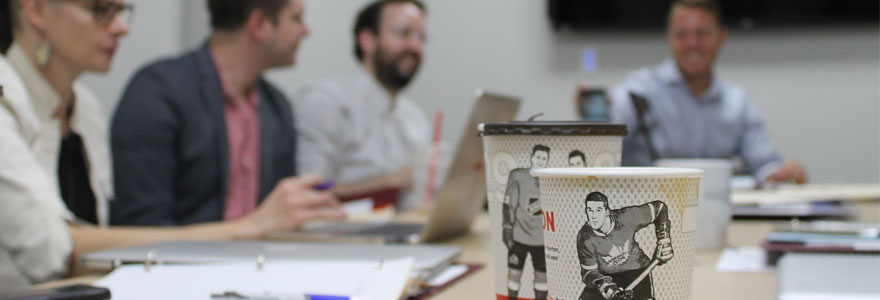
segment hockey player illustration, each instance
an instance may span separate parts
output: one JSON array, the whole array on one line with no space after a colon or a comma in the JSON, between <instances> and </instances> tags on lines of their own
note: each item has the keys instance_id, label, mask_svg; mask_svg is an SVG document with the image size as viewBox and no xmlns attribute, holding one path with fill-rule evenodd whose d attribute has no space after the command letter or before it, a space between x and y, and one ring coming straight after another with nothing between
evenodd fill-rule
<instances>
[{"instance_id":1,"label":"hockey player illustration","mask_svg":"<svg viewBox=\"0 0 880 300\"><path fill-rule=\"evenodd\" d=\"M503 230L502 238L505 245L508 249L508 297L512 300L518 299L526 258L530 253L534 270L534 290L536 299L547 299L547 283L542 226L543 219L539 196L538 178L531 176L530 170L533 169L546 167L549 157L550 149L546 145L534 145L530 158L530 167L511 170L509 174L502 208L503 220L502 226Z\"/></svg>"},{"instance_id":2,"label":"hockey player illustration","mask_svg":"<svg viewBox=\"0 0 880 300\"><path fill-rule=\"evenodd\" d=\"M657 265L661 265L673 258L673 250L670 235L670 224L667 205L659 200L641 205L610 210L606 195L600 192L592 192L585 198L587 220L578 233L577 245L578 255L581 266L581 277L586 286L580 296L580 300L603 300L654 299L651 272ZM650 224L654 224L657 243L653 258L649 258L641 249L635 240L636 232Z\"/></svg>"},{"instance_id":3,"label":"hockey player illustration","mask_svg":"<svg viewBox=\"0 0 880 300\"><path fill-rule=\"evenodd\" d=\"M587 167L586 161L586 157L584 153L578 150L574 150L569 154L568 159L568 163L569 167L578 167L580 168Z\"/></svg>"}]
</instances>

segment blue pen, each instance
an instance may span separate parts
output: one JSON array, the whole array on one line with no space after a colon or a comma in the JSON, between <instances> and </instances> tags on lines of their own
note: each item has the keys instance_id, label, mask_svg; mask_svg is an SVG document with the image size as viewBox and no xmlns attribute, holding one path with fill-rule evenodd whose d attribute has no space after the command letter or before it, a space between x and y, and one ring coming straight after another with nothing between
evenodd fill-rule
<instances>
[{"instance_id":1,"label":"blue pen","mask_svg":"<svg viewBox=\"0 0 880 300\"><path fill-rule=\"evenodd\" d=\"M328 190L334 186L336 184L332 181L326 181L324 182L323 182L314 186L313 189L317 190L318 191L324 191Z\"/></svg>"},{"instance_id":2,"label":"blue pen","mask_svg":"<svg viewBox=\"0 0 880 300\"><path fill-rule=\"evenodd\" d=\"M323 295L306 295L306 299L309 300L350 300L351 298L347 296L343 296Z\"/></svg>"},{"instance_id":3,"label":"blue pen","mask_svg":"<svg viewBox=\"0 0 880 300\"><path fill-rule=\"evenodd\" d=\"M332 295L302 294L294 296L283 296L261 295L247 295L231 291L227 291L223 293L214 293L210 296L212 300L357 300L361 298L355 297Z\"/></svg>"}]
</instances>

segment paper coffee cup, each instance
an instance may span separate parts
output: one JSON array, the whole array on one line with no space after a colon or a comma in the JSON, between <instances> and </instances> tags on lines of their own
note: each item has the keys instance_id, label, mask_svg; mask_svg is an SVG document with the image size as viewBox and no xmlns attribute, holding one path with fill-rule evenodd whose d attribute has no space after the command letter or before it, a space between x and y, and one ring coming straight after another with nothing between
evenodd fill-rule
<instances>
[{"instance_id":1,"label":"paper coffee cup","mask_svg":"<svg viewBox=\"0 0 880 300\"><path fill-rule=\"evenodd\" d=\"M545 299L547 290L546 267L544 260L544 239L542 229L544 219L541 208L538 180L532 173L533 169L549 167L589 166L606 167L620 166L622 139L627 133L625 125L578 122L512 122L510 123L481 125L480 130L483 140L486 168L488 202L492 235L492 265L495 277L494 284L497 299Z\"/></svg>"},{"instance_id":2,"label":"paper coffee cup","mask_svg":"<svg viewBox=\"0 0 880 300\"><path fill-rule=\"evenodd\" d=\"M657 167L675 167L699 169L704 171L704 175L701 179L700 186L698 222L698 229L696 233L696 250L714 250L723 248L726 244L727 230L732 214L732 207L730 201L730 179L732 171L732 166L729 160L723 159L661 159L654 162Z\"/></svg>"},{"instance_id":3,"label":"paper coffee cup","mask_svg":"<svg viewBox=\"0 0 880 300\"><path fill-rule=\"evenodd\" d=\"M704 173L698 169L650 168L609 168L541 169L533 171L540 179L540 195L545 222L543 227L550 299L562 300L647 299L689 299L690 295L700 176Z\"/></svg>"}]
</instances>

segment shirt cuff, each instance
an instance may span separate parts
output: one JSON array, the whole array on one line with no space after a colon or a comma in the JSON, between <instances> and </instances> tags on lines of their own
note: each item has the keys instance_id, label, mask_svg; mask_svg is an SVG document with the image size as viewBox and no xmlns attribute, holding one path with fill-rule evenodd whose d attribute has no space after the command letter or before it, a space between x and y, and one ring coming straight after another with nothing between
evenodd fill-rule
<instances>
[{"instance_id":1,"label":"shirt cuff","mask_svg":"<svg viewBox=\"0 0 880 300\"><path fill-rule=\"evenodd\" d=\"M754 174L756 180L763 186L767 182L767 177L774 173L780 169L782 165L782 161L774 161L766 164L759 168Z\"/></svg>"}]
</instances>

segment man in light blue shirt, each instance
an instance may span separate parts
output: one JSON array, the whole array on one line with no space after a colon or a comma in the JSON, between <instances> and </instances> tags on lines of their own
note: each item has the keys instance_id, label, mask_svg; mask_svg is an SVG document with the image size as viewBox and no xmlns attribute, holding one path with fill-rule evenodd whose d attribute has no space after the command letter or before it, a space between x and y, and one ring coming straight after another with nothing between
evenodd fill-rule
<instances>
[{"instance_id":1,"label":"man in light blue shirt","mask_svg":"<svg viewBox=\"0 0 880 300\"><path fill-rule=\"evenodd\" d=\"M793 161L783 161L765 127L761 113L741 87L723 81L713 71L713 63L727 36L720 19L720 7L712 0L678 0L673 3L670 10L666 39L673 57L656 66L641 69L632 73L618 86L611 91L612 104L610 117L613 122L626 124L632 133L624 139L622 164L640 166L653 165L654 160L662 158L729 158L737 156L741 158L747 171L759 180L805 182L806 176L803 166Z\"/></svg>"}]
</instances>

